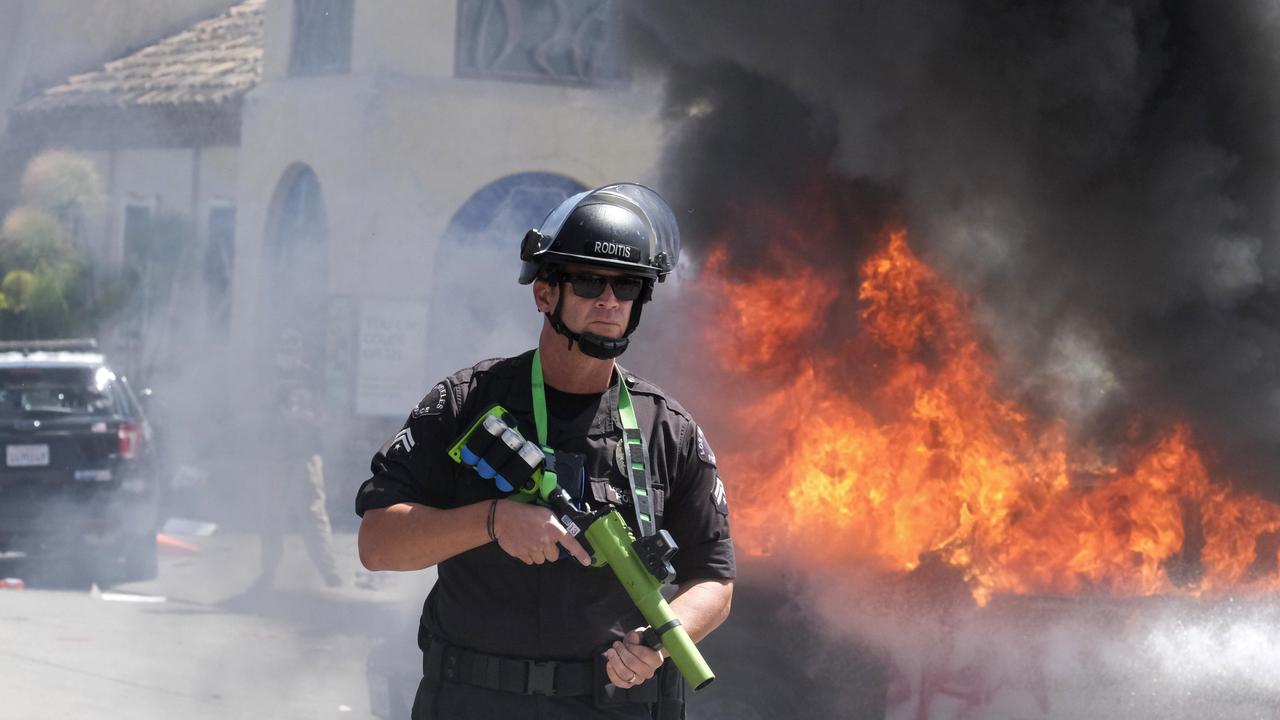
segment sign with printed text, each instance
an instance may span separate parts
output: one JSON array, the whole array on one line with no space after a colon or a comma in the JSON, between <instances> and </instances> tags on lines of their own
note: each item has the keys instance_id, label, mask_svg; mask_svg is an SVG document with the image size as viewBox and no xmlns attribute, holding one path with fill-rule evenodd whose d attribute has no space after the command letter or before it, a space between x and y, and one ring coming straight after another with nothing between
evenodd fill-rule
<instances>
[{"instance_id":1,"label":"sign with printed text","mask_svg":"<svg viewBox=\"0 0 1280 720\"><path fill-rule=\"evenodd\" d=\"M426 358L426 322L427 308L424 303L399 301L365 301L361 308L358 348L356 394L356 413L364 415L402 416L419 398L426 383L424 369Z\"/></svg>"}]
</instances>

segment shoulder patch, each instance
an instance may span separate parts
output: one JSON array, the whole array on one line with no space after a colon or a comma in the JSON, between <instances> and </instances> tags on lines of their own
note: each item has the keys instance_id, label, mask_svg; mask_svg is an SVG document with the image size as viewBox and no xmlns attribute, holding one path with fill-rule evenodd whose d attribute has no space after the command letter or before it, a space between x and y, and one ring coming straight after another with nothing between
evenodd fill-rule
<instances>
[{"instance_id":1,"label":"shoulder patch","mask_svg":"<svg viewBox=\"0 0 1280 720\"><path fill-rule=\"evenodd\" d=\"M378 454L384 458L388 458L411 453L416 445L416 440L409 426L407 425L381 447ZM374 463L378 463L377 458Z\"/></svg>"},{"instance_id":2,"label":"shoulder patch","mask_svg":"<svg viewBox=\"0 0 1280 720\"><path fill-rule=\"evenodd\" d=\"M699 458L705 463L713 467L717 466L715 455L706 439L704 434L700 427L696 427L696 447Z\"/></svg>"},{"instance_id":3,"label":"shoulder patch","mask_svg":"<svg viewBox=\"0 0 1280 720\"><path fill-rule=\"evenodd\" d=\"M449 390L448 381L442 381L434 386L427 395L411 413L411 418L416 419L425 416L441 415L447 406Z\"/></svg>"},{"instance_id":4,"label":"shoulder patch","mask_svg":"<svg viewBox=\"0 0 1280 720\"><path fill-rule=\"evenodd\" d=\"M416 442L409 427L404 427L392 440L390 446L386 454L389 455L399 453L407 454L411 452L415 446Z\"/></svg>"},{"instance_id":5,"label":"shoulder patch","mask_svg":"<svg viewBox=\"0 0 1280 720\"><path fill-rule=\"evenodd\" d=\"M715 483L712 492L712 499L715 504L716 509L722 514L727 516L728 512L727 503L727 498L723 482L717 473L715 479Z\"/></svg>"}]
</instances>

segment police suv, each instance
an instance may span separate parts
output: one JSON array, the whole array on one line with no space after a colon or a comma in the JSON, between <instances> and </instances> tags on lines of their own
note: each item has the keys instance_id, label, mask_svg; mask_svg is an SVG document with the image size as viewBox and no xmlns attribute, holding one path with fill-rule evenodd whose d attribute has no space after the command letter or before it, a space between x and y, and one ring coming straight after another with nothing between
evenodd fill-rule
<instances>
[{"instance_id":1,"label":"police suv","mask_svg":"<svg viewBox=\"0 0 1280 720\"><path fill-rule=\"evenodd\" d=\"M37 573L50 572L59 577L91 578L101 582L151 579L157 574L156 540L159 494L152 461L151 431L140 405L125 378L114 374L92 340L0 342L0 443L5 457L0 469L0 551L7 556L26 557Z\"/></svg>"}]
</instances>

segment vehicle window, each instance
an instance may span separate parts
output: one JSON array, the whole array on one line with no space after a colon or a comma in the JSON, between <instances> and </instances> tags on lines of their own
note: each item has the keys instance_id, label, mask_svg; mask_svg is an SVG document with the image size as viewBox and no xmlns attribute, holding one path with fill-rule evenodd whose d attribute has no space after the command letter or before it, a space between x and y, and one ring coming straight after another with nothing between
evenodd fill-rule
<instances>
[{"instance_id":1,"label":"vehicle window","mask_svg":"<svg viewBox=\"0 0 1280 720\"><path fill-rule=\"evenodd\" d=\"M143 415L142 406L125 377L120 377L112 384L116 396L117 404L121 411L120 414L129 417L139 417Z\"/></svg>"},{"instance_id":2,"label":"vehicle window","mask_svg":"<svg viewBox=\"0 0 1280 720\"><path fill-rule=\"evenodd\" d=\"M106 416L115 414L117 403L114 376L108 371L91 368L10 368L0 370L0 417L7 418L57 414L96 415Z\"/></svg>"}]
</instances>

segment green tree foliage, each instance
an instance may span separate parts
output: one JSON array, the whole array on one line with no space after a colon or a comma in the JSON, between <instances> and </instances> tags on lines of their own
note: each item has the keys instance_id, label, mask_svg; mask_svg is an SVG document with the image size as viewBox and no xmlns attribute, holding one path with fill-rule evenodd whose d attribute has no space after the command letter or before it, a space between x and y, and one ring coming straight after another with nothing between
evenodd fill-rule
<instances>
[{"instance_id":1,"label":"green tree foliage","mask_svg":"<svg viewBox=\"0 0 1280 720\"><path fill-rule=\"evenodd\" d=\"M102 186L92 162L67 151L50 151L31 160L22 179L23 205L13 209L0 225L0 338L50 338L107 335L113 337L136 367L148 367L162 360L186 314L191 288L198 280L194 227L185 216L163 213L127 227L123 260L118 271L96 266L86 247L85 229L103 206Z\"/></svg>"},{"instance_id":2,"label":"green tree foliage","mask_svg":"<svg viewBox=\"0 0 1280 720\"><path fill-rule=\"evenodd\" d=\"M0 338L62 337L94 333L103 307L95 301L93 268L77 247L76 236L88 212L96 212L102 201L101 186L91 161L65 152L49 152L33 158L24 176L22 186L25 205L14 208L0 226Z\"/></svg>"},{"instance_id":3,"label":"green tree foliage","mask_svg":"<svg viewBox=\"0 0 1280 720\"><path fill-rule=\"evenodd\" d=\"M5 270L24 269L33 271L51 269L77 263L78 259L72 245L68 231L58 218L43 208L21 206L11 211L0 227L0 268Z\"/></svg>"},{"instance_id":4,"label":"green tree foliage","mask_svg":"<svg viewBox=\"0 0 1280 720\"><path fill-rule=\"evenodd\" d=\"M3 305L0 309L18 312L25 310L29 302L36 283L36 278L31 272L24 270L13 270L5 274L0 285L0 298L4 299Z\"/></svg>"},{"instance_id":5,"label":"green tree foliage","mask_svg":"<svg viewBox=\"0 0 1280 720\"><path fill-rule=\"evenodd\" d=\"M95 213L102 209L104 198L101 181L91 160L61 149L43 152L30 161L23 175L21 186L21 198L25 205L47 209L69 224L74 215Z\"/></svg>"},{"instance_id":6,"label":"green tree foliage","mask_svg":"<svg viewBox=\"0 0 1280 720\"><path fill-rule=\"evenodd\" d=\"M89 290L88 270L66 240L65 228L44 211L21 207L8 216L0 231L0 327L0 335L10 338L65 337L91 330L95 320Z\"/></svg>"}]
</instances>

